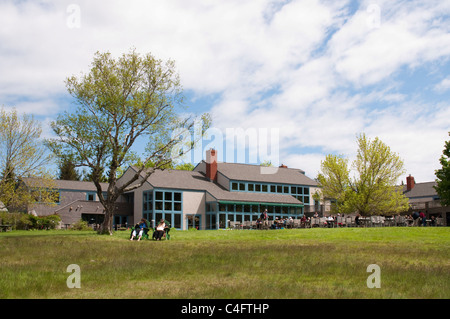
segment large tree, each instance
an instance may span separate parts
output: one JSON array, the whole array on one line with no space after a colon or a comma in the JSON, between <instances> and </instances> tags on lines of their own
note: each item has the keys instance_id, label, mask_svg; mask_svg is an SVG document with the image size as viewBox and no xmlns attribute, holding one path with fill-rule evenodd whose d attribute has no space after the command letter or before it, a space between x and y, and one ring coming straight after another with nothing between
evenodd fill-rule
<instances>
[{"instance_id":1,"label":"large tree","mask_svg":"<svg viewBox=\"0 0 450 319\"><path fill-rule=\"evenodd\" d=\"M45 203L52 203L56 200L51 189L55 186L51 181L51 175L48 168L52 163L52 156L46 148L41 138L42 130L38 121L32 116L24 114L20 117L15 109L8 111L3 108L0 111L0 200L11 211L25 211L29 205L36 202ZM29 183L25 184L23 182L26 177Z\"/></svg>"},{"instance_id":2,"label":"large tree","mask_svg":"<svg viewBox=\"0 0 450 319\"><path fill-rule=\"evenodd\" d=\"M321 173L318 173L317 180L322 189L322 197L325 199L329 199L333 200L332 209L334 213L347 213L351 212L352 207L349 206L350 203L349 198L352 194L352 192L349 173L348 160L341 155L339 156L330 154L326 156L325 160L321 162ZM319 194L315 196L320 196Z\"/></svg>"},{"instance_id":3,"label":"large tree","mask_svg":"<svg viewBox=\"0 0 450 319\"><path fill-rule=\"evenodd\" d=\"M450 206L450 140L445 142L443 153L440 159L441 168L435 171L436 179L436 184L435 188L440 198L442 206ZM450 131L449 134L450 137Z\"/></svg>"},{"instance_id":4,"label":"large tree","mask_svg":"<svg viewBox=\"0 0 450 319\"><path fill-rule=\"evenodd\" d=\"M105 219L98 232L111 234L115 203L119 196L124 193L140 187L156 169L164 167L190 150L196 141L186 137L195 129L204 132L209 125L209 115L203 114L201 122L191 117L179 117L183 101L182 87L173 60L162 61L149 54L141 55L133 49L115 59L109 52L95 54L89 73L77 77L73 76L66 79L66 86L78 107L72 113L66 112L58 116L52 127L57 137L49 141L50 148L59 156L70 155L77 167L89 167L90 176L97 189L97 195L105 211ZM136 172L129 180L119 185L117 180L122 168L137 163ZM105 197L100 184L106 173L109 186Z\"/></svg>"},{"instance_id":5,"label":"large tree","mask_svg":"<svg viewBox=\"0 0 450 319\"><path fill-rule=\"evenodd\" d=\"M384 214L396 214L408 210L409 205L408 200L402 193L402 188L397 185L400 176L404 173L403 162L400 157L378 138L371 140L367 138L365 134L360 134L357 138L358 149L356 159L352 162L353 173L348 165L348 160L342 157L338 157L331 155L327 156L321 167L322 171L318 176L317 180L322 188L323 194L336 200L337 206L339 212L358 212L364 216Z\"/></svg>"}]
</instances>

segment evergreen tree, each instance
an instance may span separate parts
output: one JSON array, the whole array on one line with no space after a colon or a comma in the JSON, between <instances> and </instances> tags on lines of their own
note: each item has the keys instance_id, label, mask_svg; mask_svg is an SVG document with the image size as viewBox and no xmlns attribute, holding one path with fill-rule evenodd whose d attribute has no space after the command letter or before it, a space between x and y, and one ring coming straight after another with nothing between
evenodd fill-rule
<instances>
[{"instance_id":1,"label":"evergreen tree","mask_svg":"<svg viewBox=\"0 0 450 319\"><path fill-rule=\"evenodd\" d=\"M59 167L59 179L62 180L72 180L77 181L81 180L81 176L80 175L77 171L75 165L72 160L72 159L68 157L65 157L60 160Z\"/></svg>"},{"instance_id":2,"label":"evergreen tree","mask_svg":"<svg viewBox=\"0 0 450 319\"><path fill-rule=\"evenodd\" d=\"M436 185L435 188L441 200L442 206L450 206L450 141L446 141L444 147L443 154L440 159L440 162L442 166L441 168L435 171L437 187ZM450 131L449 134L450 137Z\"/></svg>"}]
</instances>

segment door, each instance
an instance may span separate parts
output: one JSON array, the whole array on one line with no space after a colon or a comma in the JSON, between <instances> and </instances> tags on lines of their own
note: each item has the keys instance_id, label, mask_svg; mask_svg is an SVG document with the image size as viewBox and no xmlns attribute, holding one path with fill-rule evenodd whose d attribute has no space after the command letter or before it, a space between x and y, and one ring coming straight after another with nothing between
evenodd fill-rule
<instances>
[{"instance_id":1,"label":"door","mask_svg":"<svg viewBox=\"0 0 450 319\"><path fill-rule=\"evenodd\" d=\"M194 229L200 230L201 228L201 215L187 215L186 217L186 221L187 229L196 228Z\"/></svg>"}]
</instances>

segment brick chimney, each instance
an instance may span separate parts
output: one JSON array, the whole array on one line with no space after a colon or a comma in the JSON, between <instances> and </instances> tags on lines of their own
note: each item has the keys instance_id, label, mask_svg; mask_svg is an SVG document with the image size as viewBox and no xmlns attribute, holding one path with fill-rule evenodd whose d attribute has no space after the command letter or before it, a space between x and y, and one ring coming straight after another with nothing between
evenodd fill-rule
<instances>
[{"instance_id":1,"label":"brick chimney","mask_svg":"<svg viewBox=\"0 0 450 319\"><path fill-rule=\"evenodd\" d=\"M278 167L283 168L288 168L286 165L282 164Z\"/></svg>"},{"instance_id":2,"label":"brick chimney","mask_svg":"<svg viewBox=\"0 0 450 319\"><path fill-rule=\"evenodd\" d=\"M409 191L413 189L415 185L415 181L413 176L411 176L411 173L406 179L407 191Z\"/></svg>"},{"instance_id":3,"label":"brick chimney","mask_svg":"<svg viewBox=\"0 0 450 319\"><path fill-rule=\"evenodd\" d=\"M206 174L207 178L211 181L217 181L217 154L216 150L212 149L206 151Z\"/></svg>"}]
</instances>

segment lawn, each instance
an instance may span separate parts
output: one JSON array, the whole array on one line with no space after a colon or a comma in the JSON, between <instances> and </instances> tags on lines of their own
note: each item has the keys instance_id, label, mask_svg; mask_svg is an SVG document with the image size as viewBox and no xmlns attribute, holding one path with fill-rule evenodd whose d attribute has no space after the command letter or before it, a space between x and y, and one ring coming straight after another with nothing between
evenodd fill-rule
<instances>
[{"instance_id":1,"label":"lawn","mask_svg":"<svg viewBox=\"0 0 450 319\"><path fill-rule=\"evenodd\" d=\"M212 231L172 231L172 240L129 242L129 232L116 232L113 236L99 235L95 233L64 230L56 231L16 231L0 234L0 298L59 298L77 298L127 299L136 298L229 299L264 299L375 298L380 299L405 298L450 299L450 229L446 227L388 227L384 228L303 229L258 231L254 230ZM66 270L71 263L80 266L81 288L68 288L66 281L71 274ZM381 288L367 288L367 278L372 274L366 270L371 263L380 266Z\"/></svg>"}]
</instances>

